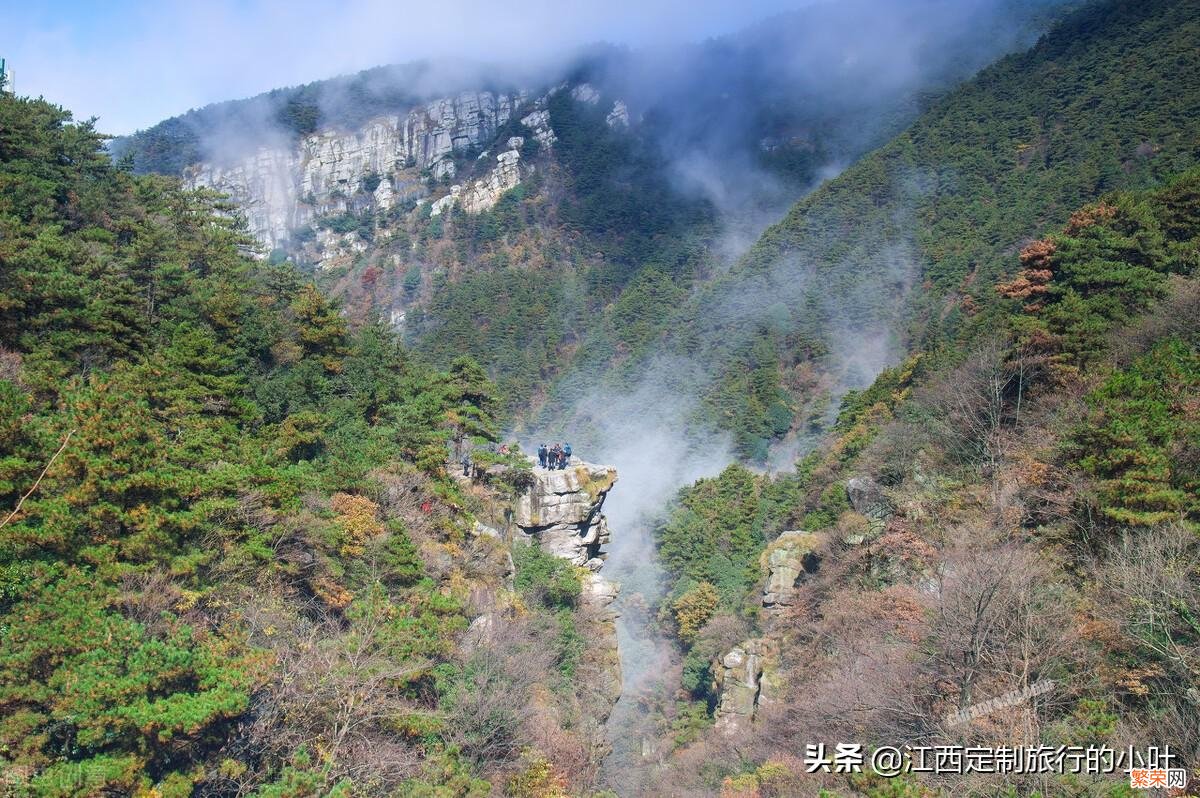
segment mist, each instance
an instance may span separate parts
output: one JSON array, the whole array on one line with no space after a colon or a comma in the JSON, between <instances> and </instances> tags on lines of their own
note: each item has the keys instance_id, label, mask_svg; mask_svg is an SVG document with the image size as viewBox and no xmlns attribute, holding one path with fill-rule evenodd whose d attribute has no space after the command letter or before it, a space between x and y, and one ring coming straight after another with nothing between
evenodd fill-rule
<instances>
[{"instance_id":1,"label":"mist","mask_svg":"<svg viewBox=\"0 0 1200 798\"><path fill-rule=\"evenodd\" d=\"M544 66L589 43L606 40L648 48L720 35L774 12L805 4L805 0L753 0L693 3L673 0L582 0L565 5L547 0L515 0L502 4L460 0L432 4L378 0L351 0L333 5L315 0L215 0L203 3L148 3L135 0L108 3L9 4L0 31L0 49L17 75L17 88L22 94L47 96L83 117L98 116L101 131L124 135L191 108L391 63L466 58L535 68Z\"/></svg>"}]
</instances>

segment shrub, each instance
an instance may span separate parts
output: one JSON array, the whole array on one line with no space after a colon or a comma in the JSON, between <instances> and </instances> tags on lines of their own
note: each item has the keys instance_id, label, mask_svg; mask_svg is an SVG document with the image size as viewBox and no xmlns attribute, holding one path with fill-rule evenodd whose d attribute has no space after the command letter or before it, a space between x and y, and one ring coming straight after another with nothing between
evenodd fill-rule
<instances>
[{"instance_id":1,"label":"shrub","mask_svg":"<svg viewBox=\"0 0 1200 798\"><path fill-rule=\"evenodd\" d=\"M707 582L699 582L689 589L673 602L672 609L680 639L687 643L693 642L701 628L714 615L720 602L720 596L715 586Z\"/></svg>"},{"instance_id":2,"label":"shrub","mask_svg":"<svg viewBox=\"0 0 1200 798\"><path fill-rule=\"evenodd\" d=\"M543 550L539 544L535 542L530 545L514 547L513 554L515 568L514 587L538 604L550 608L574 608L578 604L582 587L576 568L570 563Z\"/></svg>"}]
</instances>

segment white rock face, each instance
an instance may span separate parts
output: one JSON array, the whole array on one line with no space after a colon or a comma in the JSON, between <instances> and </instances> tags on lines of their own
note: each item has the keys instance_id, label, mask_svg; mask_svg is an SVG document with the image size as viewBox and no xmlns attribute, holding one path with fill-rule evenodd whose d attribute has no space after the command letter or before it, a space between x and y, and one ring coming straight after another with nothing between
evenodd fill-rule
<instances>
[{"instance_id":1,"label":"white rock face","mask_svg":"<svg viewBox=\"0 0 1200 798\"><path fill-rule=\"evenodd\" d=\"M497 165L483 178L474 182L464 189L461 185L452 186L449 194L434 202L431 211L432 217L441 214L459 202L467 213L479 213L494 206L505 192L520 184L520 152L516 149L509 149L497 156ZM523 142L522 137L515 137L509 141Z\"/></svg>"},{"instance_id":2,"label":"white rock face","mask_svg":"<svg viewBox=\"0 0 1200 798\"><path fill-rule=\"evenodd\" d=\"M520 183L520 171L519 167L520 155L518 150L510 149L497 156L497 166L482 180L475 182L462 200L464 210L469 213L477 213L494 206L503 194Z\"/></svg>"},{"instance_id":3,"label":"white rock face","mask_svg":"<svg viewBox=\"0 0 1200 798\"><path fill-rule=\"evenodd\" d=\"M594 87L587 83L583 83L573 88L570 95L576 100L587 104L594 105L600 100L600 94Z\"/></svg>"},{"instance_id":4,"label":"white rock face","mask_svg":"<svg viewBox=\"0 0 1200 798\"><path fill-rule=\"evenodd\" d=\"M610 128L629 128L629 115L627 106L622 100L615 101L612 109L605 119Z\"/></svg>"},{"instance_id":5,"label":"white rock face","mask_svg":"<svg viewBox=\"0 0 1200 798\"><path fill-rule=\"evenodd\" d=\"M540 145L547 148L551 147L557 142L557 138L553 130L550 126L550 113L543 109L534 111L521 119L521 123L533 131L533 135Z\"/></svg>"},{"instance_id":6,"label":"white rock face","mask_svg":"<svg viewBox=\"0 0 1200 798\"><path fill-rule=\"evenodd\" d=\"M356 232L334 233L317 224L322 220L348 213L359 214L402 208L429 195L428 178L447 182L458 180L449 193L432 202L431 213L436 216L457 205L469 214L492 208L504 193L518 185L534 166L522 162L523 135L496 141L496 134L516 115L543 151L552 148L558 141L546 106L553 93L567 88L565 83L534 99L525 91L506 93L472 92L436 99L402 113L373 119L354 131L323 129L289 145L265 146L234 162L204 162L188 168L183 177L186 186L212 188L230 196L245 217L250 232L268 252L281 247L326 266L344 264L365 250L365 244ZM576 101L593 105L600 103L600 91L586 82L569 90ZM626 103L616 100L606 119L612 129L630 126ZM464 164L461 154L478 150L482 153ZM295 234L312 226L302 243Z\"/></svg>"},{"instance_id":7,"label":"white rock face","mask_svg":"<svg viewBox=\"0 0 1200 798\"><path fill-rule=\"evenodd\" d=\"M321 130L288 147L265 147L233 164L202 163L188 169L183 178L188 187L210 187L230 195L245 214L251 233L269 249L285 244L291 233L318 218L371 207L391 207L400 201L419 197L426 193L419 176L426 168L436 177L455 176L454 154L490 144L497 131L527 99L526 93L464 92L453 97L437 99L404 114L375 118L356 131ZM363 182L379 177L379 186L366 193ZM548 113L542 123L541 135L550 137Z\"/></svg>"},{"instance_id":8,"label":"white rock face","mask_svg":"<svg viewBox=\"0 0 1200 798\"><path fill-rule=\"evenodd\" d=\"M545 550L582 567L600 555L600 549L610 538L607 520L601 511L604 500L618 477L613 467L576 462L563 470L534 469L535 484L517 500L514 521L524 534L537 538Z\"/></svg>"}]
</instances>

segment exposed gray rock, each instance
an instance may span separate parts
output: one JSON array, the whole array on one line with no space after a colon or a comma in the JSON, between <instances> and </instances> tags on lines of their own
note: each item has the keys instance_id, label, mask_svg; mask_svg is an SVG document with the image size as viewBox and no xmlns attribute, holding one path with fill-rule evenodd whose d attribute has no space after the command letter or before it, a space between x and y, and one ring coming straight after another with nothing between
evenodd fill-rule
<instances>
[{"instance_id":1,"label":"exposed gray rock","mask_svg":"<svg viewBox=\"0 0 1200 798\"><path fill-rule=\"evenodd\" d=\"M452 155L487 145L518 108L527 102L527 93L464 92L455 96L437 99L401 114L376 118L354 131L321 130L291 145L272 145L231 163L201 163L186 171L183 181L190 187L211 187L230 195L244 214L251 233L268 249L283 245L294 231L322 217L370 207L373 195L363 193L364 183L371 175L392 180L388 190L395 200L400 184L406 184L405 199L420 191L420 173L426 169L437 178L456 174ZM553 138L547 113L541 125L542 137Z\"/></svg>"},{"instance_id":2,"label":"exposed gray rock","mask_svg":"<svg viewBox=\"0 0 1200 798\"><path fill-rule=\"evenodd\" d=\"M600 100L600 93L594 87L587 83L582 83L575 87L571 91L571 96L576 100L583 103L594 105Z\"/></svg>"},{"instance_id":3,"label":"exposed gray rock","mask_svg":"<svg viewBox=\"0 0 1200 798\"><path fill-rule=\"evenodd\" d=\"M884 494L883 489L874 479L866 476L849 478L845 486L847 497L854 511L866 519L865 524L845 537L844 542L850 545L860 545L879 536L886 527L886 522L892 513L892 508Z\"/></svg>"},{"instance_id":4,"label":"exposed gray rock","mask_svg":"<svg viewBox=\"0 0 1200 798\"><path fill-rule=\"evenodd\" d=\"M601 511L604 500L618 477L613 467L576 462L563 470L534 469L534 485L516 502L514 522L524 534L537 537L544 549L577 565L584 565L600 554L600 547L609 541L608 521Z\"/></svg>"},{"instance_id":5,"label":"exposed gray rock","mask_svg":"<svg viewBox=\"0 0 1200 798\"><path fill-rule=\"evenodd\" d=\"M431 216L436 216L448 210L456 204L462 192L463 187L457 184L450 187L450 192L432 203L431 212Z\"/></svg>"},{"instance_id":6,"label":"exposed gray rock","mask_svg":"<svg viewBox=\"0 0 1200 798\"><path fill-rule=\"evenodd\" d=\"M615 101L612 109L605 119L610 128L627 128L629 125L629 116L626 104L620 100Z\"/></svg>"},{"instance_id":7,"label":"exposed gray rock","mask_svg":"<svg viewBox=\"0 0 1200 798\"><path fill-rule=\"evenodd\" d=\"M474 182L461 199L463 209L469 213L478 213L494 206L505 192L519 185L521 179L519 166L520 152L514 148L501 153L497 157L497 164L484 179Z\"/></svg>"},{"instance_id":8,"label":"exposed gray rock","mask_svg":"<svg viewBox=\"0 0 1200 798\"><path fill-rule=\"evenodd\" d=\"M586 605L596 609L605 609L612 605L619 593L619 585L604 578L597 572L593 571L585 576L583 582L582 600Z\"/></svg>"},{"instance_id":9,"label":"exposed gray rock","mask_svg":"<svg viewBox=\"0 0 1200 798\"><path fill-rule=\"evenodd\" d=\"M764 654L762 641L753 639L736 646L713 664L714 688L719 696L715 717L715 727L728 733L745 728L753 718L757 707L760 693Z\"/></svg>"},{"instance_id":10,"label":"exposed gray rock","mask_svg":"<svg viewBox=\"0 0 1200 798\"><path fill-rule=\"evenodd\" d=\"M475 521L471 530L471 534L477 537L489 537L497 539L502 539L501 533L493 527L486 525L478 521Z\"/></svg>"},{"instance_id":11,"label":"exposed gray rock","mask_svg":"<svg viewBox=\"0 0 1200 798\"><path fill-rule=\"evenodd\" d=\"M849 502L855 511L869 518L883 519L889 515L890 509L883 495L882 487L870 477L860 476L848 480L845 487Z\"/></svg>"},{"instance_id":12,"label":"exposed gray rock","mask_svg":"<svg viewBox=\"0 0 1200 798\"><path fill-rule=\"evenodd\" d=\"M495 617L488 612L473 619L462 639L462 647L465 652L469 653L487 641L495 631Z\"/></svg>"},{"instance_id":13,"label":"exposed gray rock","mask_svg":"<svg viewBox=\"0 0 1200 798\"><path fill-rule=\"evenodd\" d=\"M816 568L816 559L813 551L819 539L815 535L802 531L784 531L762 554L762 563L768 574L762 598L763 607L773 610L792 605L796 586L803 576Z\"/></svg>"},{"instance_id":14,"label":"exposed gray rock","mask_svg":"<svg viewBox=\"0 0 1200 798\"><path fill-rule=\"evenodd\" d=\"M535 138L541 146L548 148L553 146L557 142L557 138L553 130L550 126L550 115L547 110L541 109L528 114L521 119L522 124L531 129Z\"/></svg>"},{"instance_id":15,"label":"exposed gray rock","mask_svg":"<svg viewBox=\"0 0 1200 798\"><path fill-rule=\"evenodd\" d=\"M598 677L596 685L606 700L604 714L611 710L621 694L622 677L615 621L617 614L613 605L619 591L619 585L604 578L600 573L603 563L602 545L610 541L607 521L601 510L606 497L616 481L617 473L613 467L576 461L563 470L533 469L534 485L515 502L513 520L519 530L514 543L529 543L537 539L543 549L578 566L590 569L581 576L582 613L586 623L584 634L589 642L585 661Z\"/></svg>"}]
</instances>

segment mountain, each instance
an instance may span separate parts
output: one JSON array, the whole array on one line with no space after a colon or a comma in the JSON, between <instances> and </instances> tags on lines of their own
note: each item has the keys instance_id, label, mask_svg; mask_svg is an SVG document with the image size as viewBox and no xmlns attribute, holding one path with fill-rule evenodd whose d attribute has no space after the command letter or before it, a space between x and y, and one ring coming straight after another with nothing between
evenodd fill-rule
<instances>
[{"instance_id":1,"label":"mountain","mask_svg":"<svg viewBox=\"0 0 1200 798\"><path fill-rule=\"evenodd\" d=\"M712 415L735 430L741 453L761 459L771 438L822 414L830 396L847 387L863 387L889 359L894 362L910 344L929 346L954 332L995 301L991 286L1005 271L1009 255L1049 225L1063 223L1078 206L1113 189L1152 186L1198 162L1199 66L1195 44L1200 33L1193 3L1099 3L1071 15L1027 52L1007 57L937 102L907 130L798 202L780 222L770 227L730 272L704 286L692 301L664 316L663 335L675 339L666 351L701 359L702 371L722 374L706 388Z\"/></svg>"},{"instance_id":2,"label":"mountain","mask_svg":"<svg viewBox=\"0 0 1200 798\"><path fill-rule=\"evenodd\" d=\"M1200 182L1196 4L1106 2L1071 14L1027 53L1008 57L942 99L910 128L802 200L673 326L710 347L707 358L743 380L743 392L797 384L787 370L814 360L842 373L873 326L907 323L895 340L896 364L843 395L829 433L799 461L771 476L736 465L684 488L652 527L667 577L657 616L642 623L675 643L660 687L635 694L641 710L624 725L661 766L637 769L642 753L622 748L610 771L622 794L827 795L1120 795L1126 784L1100 774L931 774L811 773L797 753L813 740L853 740L865 746L1145 746L1169 738L1186 771L1197 763L1195 654L1200 514L1200 419L1193 396L1200 384ZM748 320L760 321L757 364L729 343ZM739 290L767 305L737 302Z\"/></svg>"},{"instance_id":3,"label":"mountain","mask_svg":"<svg viewBox=\"0 0 1200 798\"><path fill-rule=\"evenodd\" d=\"M311 795L350 790L412 794L480 795L521 770L545 767L534 741L549 733L583 755L574 783L589 784L589 765L604 755L602 724L620 685L610 604L616 589L596 573L609 533L600 509L617 473L578 462L563 470L534 469L521 454L497 448L495 385L466 357L439 371L422 366L383 323L351 330L330 300L292 268L244 257L249 242L210 196L183 191L176 180L130 174L112 165L97 131L47 102L0 93L0 500L0 763L6 795ZM476 476L460 477L459 453L469 453Z\"/></svg>"},{"instance_id":4,"label":"mountain","mask_svg":"<svg viewBox=\"0 0 1200 798\"><path fill-rule=\"evenodd\" d=\"M402 796L1124 796L1132 793L1124 767L907 769L893 775L812 765L812 751L844 744L937 757L939 748L1137 751L1170 746L1176 779L1200 768L1200 85L1200 1L1103 0L1076 7L1018 3L1015 25L984 25L949 51L924 48L964 29L943 17L932 40L912 7L874 22L835 5L697 47L654 82L628 81L639 55L603 49L540 86L465 77L451 95L391 92L358 75L200 112L122 144L133 157L112 159L96 129L47 102L0 93L0 645L0 776L13 795ZM911 40L933 59L859 105L844 89L880 64L797 48L803 72L832 61L825 93L776 106L797 74L762 75L782 62L759 49L809 39L791 22L825 19ZM284 108L294 111L266 148L256 134L215 156L202 150L227 116L242 122ZM548 470L508 440L526 429L567 432L586 459ZM1048 14L1058 21L1031 46L976 73L980 35L1005 50ZM179 174L138 173L139 156ZM332 103L350 85L373 100ZM253 175L280 171L278 193Z\"/></svg>"},{"instance_id":5,"label":"mountain","mask_svg":"<svg viewBox=\"0 0 1200 798\"><path fill-rule=\"evenodd\" d=\"M676 296L723 267L820 177L881 142L913 118L921 106L997 56L1032 40L1063 4L1028 0L960 4L932 1L881 11L872 3L821 5L778 17L741 33L682 49L670 57L599 46L538 76L534 69L431 64L386 68L195 111L113 144L114 154L130 156L133 167L181 173L189 185L214 187L234 198L266 255L316 269L318 281L344 300L352 320L378 313L403 330L409 343L437 363L465 351L485 363L519 417L543 403L555 380L575 366L595 371L600 361L577 362L573 353L590 339L608 340L606 312L632 285L634 312L641 315L642 273L655 295ZM619 362L657 339L663 319L631 325L602 362ZM906 40L884 42L886 30L909 29Z\"/></svg>"}]
</instances>

